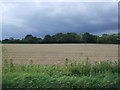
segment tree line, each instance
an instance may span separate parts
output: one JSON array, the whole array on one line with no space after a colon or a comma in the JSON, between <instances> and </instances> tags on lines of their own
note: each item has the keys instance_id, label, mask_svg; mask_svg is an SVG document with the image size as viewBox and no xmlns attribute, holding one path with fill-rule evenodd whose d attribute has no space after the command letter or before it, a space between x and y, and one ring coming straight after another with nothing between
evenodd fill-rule
<instances>
[{"instance_id":1,"label":"tree line","mask_svg":"<svg viewBox=\"0 0 120 90\"><path fill-rule=\"evenodd\" d=\"M30 34L26 35L23 39L15 39L12 37L11 37L8 39L6 39L2 40L2 43L9 43L24 44L46 44L50 43L48 44L52 43L50 44L55 43L91 43L106 44L120 44L120 33L110 34L112 35L108 34L103 34L100 36L91 34L88 32L83 33L79 34L78 34L74 32L70 32L68 33L64 33L66 34L60 33L58 33L54 35L48 35L50 34L45 35L43 39L41 38L39 38Z\"/></svg>"}]
</instances>

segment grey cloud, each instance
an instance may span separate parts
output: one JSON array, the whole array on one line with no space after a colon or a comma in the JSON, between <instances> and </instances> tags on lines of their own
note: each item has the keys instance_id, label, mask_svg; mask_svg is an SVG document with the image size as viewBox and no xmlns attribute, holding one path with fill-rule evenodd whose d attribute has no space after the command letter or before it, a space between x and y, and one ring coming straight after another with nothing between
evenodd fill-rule
<instances>
[{"instance_id":1,"label":"grey cloud","mask_svg":"<svg viewBox=\"0 0 120 90\"><path fill-rule=\"evenodd\" d=\"M117 6L116 8L117 3L95 3L89 2L91 3L8 3L4 5L6 5L4 14L5 14L4 18L3 27L3 38L6 38L12 36L17 38L30 33L39 36L43 36L46 34L54 34L60 32L66 33L67 32L72 32L81 33L86 32L95 33L108 32L112 30L116 32L117 28Z\"/></svg>"}]
</instances>

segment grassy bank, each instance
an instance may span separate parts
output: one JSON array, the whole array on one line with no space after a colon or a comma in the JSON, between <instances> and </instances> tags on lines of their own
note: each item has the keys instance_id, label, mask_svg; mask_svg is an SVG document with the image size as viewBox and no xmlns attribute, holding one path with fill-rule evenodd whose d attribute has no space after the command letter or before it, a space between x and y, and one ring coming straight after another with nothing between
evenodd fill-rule
<instances>
[{"instance_id":1,"label":"grassy bank","mask_svg":"<svg viewBox=\"0 0 120 90\"><path fill-rule=\"evenodd\" d=\"M118 76L118 63L116 62L111 62L107 61L103 62L97 62L94 64L90 64L87 59L87 61L79 63L75 62L76 63L69 63L68 60L65 61L65 65L61 66L53 66L43 65L45 66L39 65L33 65L31 60L29 65L19 65L13 64L12 60L5 61L5 62L3 66L3 88L118 88L119 81Z\"/></svg>"}]
</instances>

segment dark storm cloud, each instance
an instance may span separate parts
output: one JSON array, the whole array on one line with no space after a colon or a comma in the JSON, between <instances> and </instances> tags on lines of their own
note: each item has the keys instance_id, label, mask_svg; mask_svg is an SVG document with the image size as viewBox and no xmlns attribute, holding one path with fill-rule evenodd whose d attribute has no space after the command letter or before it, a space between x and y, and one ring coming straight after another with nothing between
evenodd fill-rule
<instances>
[{"instance_id":1,"label":"dark storm cloud","mask_svg":"<svg viewBox=\"0 0 120 90\"><path fill-rule=\"evenodd\" d=\"M61 32L65 33L68 32L72 32L81 33L88 32L96 34L100 34L105 32L108 33L116 33L117 31L117 3L97 3L93 2L85 3L53 3L38 3L40 2L34 3L27 3L23 2L25 3L4 3L3 5L4 9L3 26L3 38L15 37L16 38L22 38L27 34L32 34L32 35L41 37L45 35L46 34L53 34Z\"/></svg>"}]
</instances>

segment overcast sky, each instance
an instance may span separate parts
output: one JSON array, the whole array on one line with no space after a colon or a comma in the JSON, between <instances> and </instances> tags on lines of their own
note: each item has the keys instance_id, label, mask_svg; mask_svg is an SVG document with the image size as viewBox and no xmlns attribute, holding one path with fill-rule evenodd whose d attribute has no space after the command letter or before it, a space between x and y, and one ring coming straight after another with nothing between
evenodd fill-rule
<instances>
[{"instance_id":1,"label":"overcast sky","mask_svg":"<svg viewBox=\"0 0 120 90\"><path fill-rule=\"evenodd\" d=\"M118 31L117 27L118 21L118 6L117 8L118 3L116 3L110 2L112 3L104 2L84 2L86 3L78 2L74 3L66 2L61 3L49 2L50 3L44 2L16 2L18 3L12 2L14 3L1 3L1 6L0 10L2 10L3 11L1 20L0 21L2 20L2 31L3 31L2 35L3 39L11 37L23 39L26 34L32 34L33 36L42 37L47 34L48 34L52 35L60 32L64 33L71 32L82 33L87 32L91 32L89 33L100 35L104 33L110 33L108 34L117 33Z\"/></svg>"}]
</instances>

